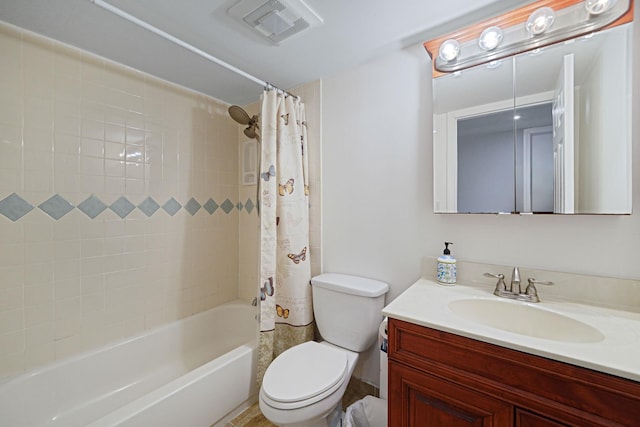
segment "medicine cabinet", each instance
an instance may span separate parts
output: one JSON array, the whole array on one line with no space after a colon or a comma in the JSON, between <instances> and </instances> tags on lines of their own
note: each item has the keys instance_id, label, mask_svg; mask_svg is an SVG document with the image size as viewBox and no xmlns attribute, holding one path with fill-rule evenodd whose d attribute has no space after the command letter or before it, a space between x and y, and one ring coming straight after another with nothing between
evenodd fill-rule
<instances>
[{"instance_id":1,"label":"medicine cabinet","mask_svg":"<svg viewBox=\"0 0 640 427\"><path fill-rule=\"evenodd\" d=\"M555 213L555 214L631 214L631 169L632 24L625 8L627 19L618 20L604 29L501 57L495 54L482 64L446 73L433 69L433 169L434 169L434 210L436 213ZM580 2L560 2L575 3L573 13L589 17ZM424 43L433 58L437 53L433 44ZM559 2L538 2L527 8L534 10L537 3L549 5ZM522 36L526 43L534 37ZM491 23L500 22L496 17Z\"/></svg>"}]
</instances>

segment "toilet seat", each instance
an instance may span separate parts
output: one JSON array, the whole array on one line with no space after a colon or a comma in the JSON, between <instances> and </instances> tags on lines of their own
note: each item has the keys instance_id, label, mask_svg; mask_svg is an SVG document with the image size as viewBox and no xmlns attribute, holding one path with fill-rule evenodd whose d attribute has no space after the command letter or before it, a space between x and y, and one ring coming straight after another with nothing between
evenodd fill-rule
<instances>
[{"instance_id":1,"label":"toilet seat","mask_svg":"<svg viewBox=\"0 0 640 427\"><path fill-rule=\"evenodd\" d=\"M264 402L277 409L295 409L310 405L323 399L336 391L347 380L348 372L348 365L347 354L337 349L311 341L288 349L275 359L268 368L263 379L261 394Z\"/></svg>"}]
</instances>

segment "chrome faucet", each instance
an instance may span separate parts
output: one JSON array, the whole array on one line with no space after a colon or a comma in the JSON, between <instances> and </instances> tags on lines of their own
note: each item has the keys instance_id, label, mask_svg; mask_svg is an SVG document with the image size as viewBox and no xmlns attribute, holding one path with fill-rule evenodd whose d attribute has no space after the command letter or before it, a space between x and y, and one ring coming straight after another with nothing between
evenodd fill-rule
<instances>
[{"instance_id":1,"label":"chrome faucet","mask_svg":"<svg viewBox=\"0 0 640 427\"><path fill-rule=\"evenodd\" d=\"M538 281L533 278L528 278L528 285L523 293L522 293L520 274L518 266L513 268L510 285L508 290L504 280L505 276L501 274L484 273L484 276L498 279L494 292L494 295L505 298L514 299L527 302L532 302L536 303L540 301L535 284L549 285L553 285L553 282Z\"/></svg>"}]
</instances>

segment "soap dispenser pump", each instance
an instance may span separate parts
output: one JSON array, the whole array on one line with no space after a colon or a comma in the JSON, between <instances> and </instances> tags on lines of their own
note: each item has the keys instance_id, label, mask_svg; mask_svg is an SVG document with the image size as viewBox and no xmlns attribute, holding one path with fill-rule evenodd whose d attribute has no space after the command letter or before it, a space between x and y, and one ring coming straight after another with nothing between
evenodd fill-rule
<instances>
[{"instance_id":1,"label":"soap dispenser pump","mask_svg":"<svg viewBox=\"0 0 640 427\"><path fill-rule=\"evenodd\" d=\"M445 242L445 248L443 254L437 260L437 281L441 284L448 285L452 285L456 283L457 276L457 272L456 259L452 256L448 246L454 244L451 242Z\"/></svg>"}]
</instances>

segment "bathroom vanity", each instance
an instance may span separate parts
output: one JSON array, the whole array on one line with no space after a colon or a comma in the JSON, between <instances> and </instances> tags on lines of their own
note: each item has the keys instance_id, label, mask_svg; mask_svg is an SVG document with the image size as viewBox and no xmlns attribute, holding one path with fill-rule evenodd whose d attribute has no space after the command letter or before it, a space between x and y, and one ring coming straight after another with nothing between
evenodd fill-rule
<instances>
[{"instance_id":1,"label":"bathroom vanity","mask_svg":"<svg viewBox=\"0 0 640 427\"><path fill-rule=\"evenodd\" d=\"M467 286L446 287L422 278L382 311L389 317L389 426L481 426L485 427L622 426L638 426L640 421L640 314L569 303L549 301L537 304L503 300L491 294L490 289ZM495 310L485 310L504 303L516 316L503 319L505 329L489 325ZM458 301L466 301L470 311L476 306L484 308L470 317L455 310ZM553 326L554 322L562 319L558 315L577 322ZM539 325L526 323L534 319L530 312L537 313ZM562 327L568 328L568 334L557 333ZM573 334L574 326L587 327ZM554 320L545 324L547 312ZM594 329L598 334L585 333L589 327ZM517 315L522 307L522 317Z\"/></svg>"}]
</instances>

